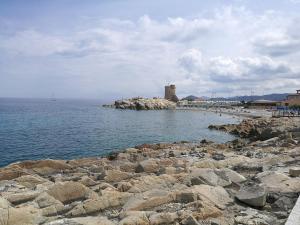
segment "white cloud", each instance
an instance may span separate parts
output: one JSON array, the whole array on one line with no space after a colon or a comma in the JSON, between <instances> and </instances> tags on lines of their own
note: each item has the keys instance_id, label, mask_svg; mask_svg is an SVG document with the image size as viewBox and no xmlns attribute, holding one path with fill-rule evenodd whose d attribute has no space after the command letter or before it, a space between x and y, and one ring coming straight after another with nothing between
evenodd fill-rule
<instances>
[{"instance_id":1,"label":"white cloud","mask_svg":"<svg viewBox=\"0 0 300 225\"><path fill-rule=\"evenodd\" d=\"M188 77L192 79L195 83L199 82L203 83L204 82L209 83L213 87L217 87L218 90L222 90L226 92L230 92L234 91L240 93L244 90L258 90L264 87L260 84L267 82L271 84L275 80L283 80L283 84L290 85L291 81L295 81L299 80L300 71L296 72L287 63L280 61L276 61L267 56L253 57L235 57L233 58L220 56L211 58L203 56L199 50L195 49L192 49L185 52L179 60L179 65L188 73ZM276 87L286 88L286 86L277 86ZM274 84L269 87L275 87Z\"/></svg>"},{"instance_id":2,"label":"white cloud","mask_svg":"<svg viewBox=\"0 0 300 225\"><path fill-rule=\"evenodd\" d=\"M298 51L300 47L300 36L295 17L270 11L257 15L243 8L226 7L212 12L205 16L201 15L193 18L183 18L179 17L158 21L146 15L135 21L113 19L99 20L96 25L83 28L64 34L53 34L31 29L16 32L12 35L0 35L0 66L1 78L0 86L13 83L7 81L13 76L16 80L23 75L27 78L26 86L28 93L39 80L55 80L59 85L50 88L45 84L45 95L54 91L68 96L81 94L85 97L147 95L147 96L162 95L164 84L170 82L176 83L180 95L197 93L201 95L208 94L214 90L218 90L226 94L238 94L247 89L258 89L263 87L261 83L269 83L270 92L285 91L293 91L299 83L298 68L297 63L290 59L291 55L299 59ZM279 86L271 81L285 80ZM67 85L69 92L64 91ZM272 87L280 89L272 91Z\"/></svg>"},{"instance_id":3,"label":"white cloud","mask_svg":"<svg viewBox=\"0 0 300 225\"><path fill-rule=\"evenodd\" d=\"M73 48L73 44L64 40L64 38L46 35L41 33L34 30L26 30L24 31L17 32L14 36L8 37L5 36L3 37L0 36L0 50L3 50L11 54L20 54L28 56L46 56L58 52L64 51L67 49Z\"/></svg>"}]
</instances>

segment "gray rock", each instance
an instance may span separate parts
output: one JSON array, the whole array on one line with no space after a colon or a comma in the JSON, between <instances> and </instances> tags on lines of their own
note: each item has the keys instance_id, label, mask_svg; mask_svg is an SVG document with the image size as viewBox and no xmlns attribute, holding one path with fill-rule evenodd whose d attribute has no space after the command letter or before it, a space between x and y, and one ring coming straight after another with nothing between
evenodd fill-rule
<instances>
[{"instance_id":1,"label":"gray rock","mask_svg":"<svg viewBox=\"0 0 300 225\"><path fill-rule=\"evenodd\" d=\"M156 160L149 159L151 160L147 160L140 162L136 168L135 172L138 173L144 172L149 173L155 173L159 171L159 166Z\"/></svg>"},{"instance_id":2,"label":"gray rock","mask_svg":"<svg viewBox=\"0 0 300 225\"><path fill-rule=\"evenodd\" d=\"M256 210L250 208L244 211L240 212L240 216L239 214L236 218L235 216L235 224L242 225L264 225L279 224L275 222L279 221L274 217L270 215L266 215Z\"/></svg>"},{"instance_id":3,"label":"gray rock","mask_svg":"<svg viewBox=\"0 0 300 225\"><path fill-rule=\"evenodd\" d=\"M216 153L212 155L212 158L215 160L219 161L220 160L224 160L225 158L224 154Z\"/></svg>"},{"instance_id":4,"label":"gray rock","mask_svg":"<svg viewBox=\"0 0 300 225\"><path fill-rule=\"evenodd\" d=\"M273 210L280 211L286 211L284 212L291 210L294 206L297 198L293 198L292 196L286 197L288 196L282 196L278 198L271 206Z\"/></svg>"},{"instance_id":5,"label":"gray rock","mask_svg":"<svg viewBox=\"0 0 300 225\"><path fill-rule=\"evenodd\" d=\"M205 168L200 168L198 169L193 169L191 173L191 184L193 185L206 184L214 186L223 186L221 187L227 186L231 184L231 181L224 170L216 170Z\"/></svg>"},{"instance_id":6,"label":"gray rock","mask_svg":"<svg viewBox=\"0 0 300 225\"><path fill-rule=\"evenodd\" d=\"M300 176L300 167L292 167L294 168L290 168L289 171L290 176L295 177L296 177Z\"/></svg>"},{"instance_id":7,"label":"gray rock","mask_svg":"<svg viewBox=\"0 0 300 225\"><path fill-rule=\"evenodd\" d=\"M266 201L267 193L263 187L253 184L249 183L241 187L241 188L237 194L236 193L236 198L240 201L247 204L247 205L255 207L263 207L266 203Z\"/></svg>"},{"instance_id":8,"label":"gray rock","mask_svg":"<svg viewBox=\"0 0 300 225\"><path fill-rule=\"evenodd\" d=\"M13 194L8 196L7 199L8 201L15 205L23 203L30 201L31 201L37 197L40 193L36 191L30 191L26 192Z\"/></svg>"},{"instance_id":9,"label":"gray rock","mask_svg":"<svg viewBox=\"0 0 300 225\"><path fill-rule=\"evenodd\" d=\"M176 196L176 201L183 203L187 203L196 201L197 200L197 196L196 193L189 191L182 191L181 193Z\"/></svg>"}]
</instances>

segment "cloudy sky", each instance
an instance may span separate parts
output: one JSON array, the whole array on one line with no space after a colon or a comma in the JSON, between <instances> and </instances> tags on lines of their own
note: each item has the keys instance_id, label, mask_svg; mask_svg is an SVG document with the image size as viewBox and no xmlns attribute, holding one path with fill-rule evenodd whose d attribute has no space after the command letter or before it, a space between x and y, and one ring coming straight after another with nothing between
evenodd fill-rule
<instances>
[{"instance_id":1,"label":"cloudy sky","mask_svg":"<svg viewBox=\"0 0 300 225\"><path fill-rule=\"evenodd\" d=\"M300 86L300 0L213 0L207 1L191 0L33 0L0 0L0 97L50 97L54 94L58 98L96 98L106 100L117 98L135 96L163 96L163 85L170 83L176 84L179 97L191 94L202 96L226 96L288 92L295 92Z\"/></svg>"}]
</instances>

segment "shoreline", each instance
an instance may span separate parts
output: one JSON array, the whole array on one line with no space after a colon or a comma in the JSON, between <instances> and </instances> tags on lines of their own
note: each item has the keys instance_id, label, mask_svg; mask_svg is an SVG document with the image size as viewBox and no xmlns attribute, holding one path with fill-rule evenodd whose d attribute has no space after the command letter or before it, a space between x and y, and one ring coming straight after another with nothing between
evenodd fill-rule
<instances>
[{"instance_id":1,"label":"shoreline","mask_svg":"<svg viewBox=\"0 0 300 225\"><path fill-rule=\"evenodd\" d=\"M245 119L239 124L212 126L211 129L223 131L236 135L237 139L226 143L218 144L210 141L148 144L144 144L119 152L115 152L105 157L92 157L69 160L43 160L14 163L0 169L0 219L10 214L7 225L42 224L52 225L65 224L82 224L87 225L102 224L107 225L146 224L150 225L159 224L201 224L204 220L206 224L233 225L237 223L246 224L253 222L276 225L284 224L298 197L300 190L300 184L299 169L295 168L300 160L300 119L286 119L260 118L258 119Z\"/></svg>"},{"instance_id":2,"label":"shoreline","mask_svg":"<svg viewBox=\"0 0 300 225\"><path fill-rule=\"evenodd\" d=\"M272 116L272 113L267 111L264 109L259 110L257 109L243 109L243 110L239 107L235 107L234 110L225 108L207 108L209 109L203 108L193 108L177 107L176 110L191 110L204 112L220 114L224 114L229 115L236 116L244 118L254 118L252 119L258 118L265 117L267 118Z\"/></svg>"}]
</instances>

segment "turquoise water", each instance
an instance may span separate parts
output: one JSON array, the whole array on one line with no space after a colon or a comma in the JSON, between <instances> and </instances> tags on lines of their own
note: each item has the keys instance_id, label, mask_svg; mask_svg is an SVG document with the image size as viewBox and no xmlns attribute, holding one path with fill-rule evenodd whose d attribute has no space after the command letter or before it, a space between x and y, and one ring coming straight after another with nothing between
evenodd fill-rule
<instances>
[{"instance_id":1,"label":"turquoise water","mask_svg":"<svg viewBox=\"0 0 300 225\"><path fill-rule=\"evenodd\" d=\"M234 137L221 132L207 130L208 124L214 124L233 123L238 121L231 116L222 115L197 111L175 111L171 110L159 111L125 111L101 107L102 102L94 100L60 100L52 101L45 99L0 99L0 166L4 166L13 162L26 160L52 158L55 159L69 159L90 156L98 156L106 154L113 150L122 149L145 143L170 142L185 140L190 141L198 141L205 138L219 142L225 142L230 140Z\"/></svg>"}]
</instances>

